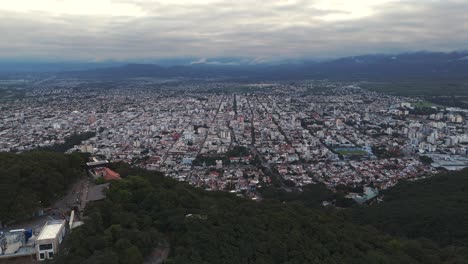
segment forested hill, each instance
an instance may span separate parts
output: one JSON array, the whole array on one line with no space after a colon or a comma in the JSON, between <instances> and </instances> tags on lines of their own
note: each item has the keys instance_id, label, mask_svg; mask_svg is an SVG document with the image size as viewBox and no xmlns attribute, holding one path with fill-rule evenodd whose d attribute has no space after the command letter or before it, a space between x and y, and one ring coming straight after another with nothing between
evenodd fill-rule
<instances>
[{"instance_id":1,"label":"forested hill","mask_svg":"<svg viewBox=\"0 0 468 264\"><path fill-rule=\"evenodd\" d=\"M0 152L0 222L7 224L16 220L23 220L29 218L38 209L42 207L47 207L52 202L63 195L66 190L76 179L82 175L82 171L81 167L84 163L84 157L78 153L67 155L58 153L44 152L31 152L20 154L8 153Z\"/></svg>"},{"instance_id":2,"label":"forested hill","mask_svg":"<svg viewBox=\"0 0 468 264\"><path fill-rule=\"evenodd\" d=\"M61 255L57 262L70 264L77 263L142 263L145 257L157 248L161 250L170 249L170 256L165 263L266 263L301 263L336 263L358 264L367 263L466 263L468 253L465 247L442 247L429 240L409 240L386 234L372 227L365 227L351 223L332 210L314 209L299 200L292 202L283 202L273 199L256 202L236 197L229 193L213 192L206 192L164 177L161 174L126 168L124 170L116 168L122 175L135 175L118 182L114 182L108 192L108 198L87 208L88 219L85 225L74 230L65 243L67 255Z\"/></svg>"},{"instance_id":3,"label":"forested hill","mask_svg":"<svg viewBox=\"0 0 468 264\"><path fill-rule=\"evenodd\" d=\"M442 246L454 245L468 247L468 168L462 171L442 173L441 175L423 180L414 182L401 182L396 187L384 192L384 203L356 209L352 211L353 219L358 223L372 225L391 234L413 238L426 238L437 242Z\"/></svg>"}]
</instances>

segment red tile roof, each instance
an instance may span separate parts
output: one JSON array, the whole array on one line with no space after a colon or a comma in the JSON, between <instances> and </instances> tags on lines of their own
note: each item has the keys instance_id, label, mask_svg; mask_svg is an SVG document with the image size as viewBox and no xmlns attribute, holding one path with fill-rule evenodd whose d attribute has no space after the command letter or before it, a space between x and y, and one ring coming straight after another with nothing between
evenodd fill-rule
<instances>
[{"instance_id":1,"label":"red tile roof","mask_svg":"<svg viewBox=\"0 0 468 264\"><path fill-rule=\"evenodd\" d=\"M121 179L120 174L117 173L108 168L105 167L104 170L105 174L104 172L103 178L107 181L115 180L119 180Z\"/></svg>"}]
</instances>

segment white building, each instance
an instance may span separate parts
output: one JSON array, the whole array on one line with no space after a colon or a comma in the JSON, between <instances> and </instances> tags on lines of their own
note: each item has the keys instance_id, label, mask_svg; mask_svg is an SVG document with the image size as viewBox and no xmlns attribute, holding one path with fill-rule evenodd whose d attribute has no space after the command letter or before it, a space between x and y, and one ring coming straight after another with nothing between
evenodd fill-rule
<instances>
[{"instance_id":1,"label":"white building","mask_svg":"<svg viewBox=\"0 0 468 264\"><path fill-rule=\"evenodd\" d=\"M59 246L62 242L65 235L66 229L65 230L66 220L53 220L48 222L47 221L36 240L36 246L37 258L39 261L43 261L47 259L53 259L55 254L58 252Z\"/></svg>"}]
</instances>

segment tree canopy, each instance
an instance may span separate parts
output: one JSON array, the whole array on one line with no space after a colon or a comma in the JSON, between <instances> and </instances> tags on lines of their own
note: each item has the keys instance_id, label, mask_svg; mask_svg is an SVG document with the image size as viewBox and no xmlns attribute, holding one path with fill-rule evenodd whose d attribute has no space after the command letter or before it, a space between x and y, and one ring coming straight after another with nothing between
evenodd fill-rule
<instances>
[{"instance_id":1,"label":"tree canopy","mask_svg":"<svg viewBox=\"0 0 468 264\"><path fill-rule=\"evenodd\" d=\"M114 182L108 191L106 200L95 203L86 209L86 224L76 229L65 242L66 252L59 257L58 263L140 263L156 248L170 247L170 254L167 263L321 263L464 263L468 257L467 247L443 247L427 239L409 239L387 234L371 226L354 224L336 211L314 208L320 197L328 197L330 194L318 187L314 187L322 194L312 195L313 186L306 190L306 194L287 201L270 198L260 202L239 198L231 194L222 192L207 192L165 177L160 173L153 173L123 166L115 168L132 175L121 181Z\"/></svg>"},{"instance_id":2,"label":"tree canopy","mask_svg":"<svg viewBox=\"0 0 468 264\"><path fill-rule=\"evenodd\" d=\"M75 133L68 137L66 137L64 143L59 143L49 146L42 147L38 147L36 150L40 151L59 152L65 152L70 149L74 147L75 145L79 145L82 141L86 140L95 136L97 134L94 132L86 132L82 133Z\"/></svg>"},{"instance_id":3,"label":"tree canopy","mask_svg":"<svg viewBox=\"0 0 468 264\"><path fill-rule=\"evenodd\" d=\"M7 224L19 220L31 217L35 210L48 205L63 195L66 190L76 179L82 175L82 165L84 162L84 157L78 153L67 155L58 153L42 152L30 152L21 154L5 153L0 153L0 222Z\"/></svg>"},{"instance_id":4,"label":"tree canopy","mask_svg":"<svg viewBox=\"0 0 468 264\"><path fill-rule=\"evenodd\" d=\"M456 172L445 172L433 177L417 181L404 181L383 193L384 203L358 208L352 211L353 220L360 224L372 225L391 234L412 238L424 238L433 240L443 247L450 245L468 247L468 169Z\"/></svg>"}]
</instances>

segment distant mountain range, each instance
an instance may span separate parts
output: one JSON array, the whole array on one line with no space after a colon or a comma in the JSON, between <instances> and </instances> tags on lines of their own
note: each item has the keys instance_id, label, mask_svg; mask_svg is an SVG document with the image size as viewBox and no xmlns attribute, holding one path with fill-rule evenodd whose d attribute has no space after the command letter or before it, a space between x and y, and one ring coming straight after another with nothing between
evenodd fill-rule
<instances>
[{"instance_id":1,"label":"distant mountain range","mask_svg":"<svg viewBox=\"0 0 468 264\"><path fill-rule=\"evenodd\" d=\"M104 68L81 71L66 72L64 75L87 78L109 78L113 79L143 77L149 77L172 78L176 77L195 78L221 78L278 80L320 78L355 80L370 80L402 78L468 78L468 52L437 53L433 52L418 52L393 55L378 54L348 57L321 62L308 62L273 65L260 64L256 65L231 65L219 64L219 65L200 63L189 65L165 67L152 64L129 64L117 67Z\"/></svg>"},{"instance_id":2,"label":"distant mountain range","mask_svg":"<svg viewBox=\"0 0 468 264\"><path fill-rule=\"evenodd\" d=\"M49 66L45 68L57 72L61 70L61 75L70 77L116 79L144 77L167 78L212 78L274 80L306 79L310 78L319 79L368 80L404 79L421 78L428 79L432 78L437 79L468 78L468 50L448 53L438 52L421 52L397 54L398 55L378 54L348 57L319 62L307 61L286 61L273 63L257 62L245 59L236 61L228 58L212 60L208 59L190 60L179 60L183 64L176 66L168 66L167 61L163 66L156 64L144 64L138 63L128 64L116 63L98 64L93 68L93 64L83 64L72 66L61 65ZM30 67L40 71L39 68Z\"/></svg>"},{"instance_id":3,"label":"distant mountain range","mask_svg":"<svg viewBox=\"0 0 468 264\"><path fill-rule=\"evenodd\" d=\"M100 68L118 67L126 64L127 63L105 62L100 63L86 62L49 62L27 61L0 61L0 74L17 73L49 73L54 72L75 71L79 71Z\"/></svg>"},{"instance_id":4,"label":"distant mountain range","mask_svg":"<svg viewBox=\"0 0 468 264\"><path fill-rule=\"evenodd\" d=\"M326 76L338 78L373 79L402 78L463 78L468 77L468 52L437 53L429 52L420 52L416 53L410 53L395 55L368 55L343 58L318 64L315 69Z\"/></svg>"}]
</instances>

